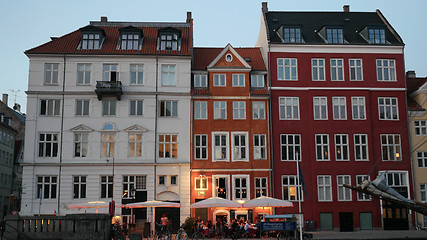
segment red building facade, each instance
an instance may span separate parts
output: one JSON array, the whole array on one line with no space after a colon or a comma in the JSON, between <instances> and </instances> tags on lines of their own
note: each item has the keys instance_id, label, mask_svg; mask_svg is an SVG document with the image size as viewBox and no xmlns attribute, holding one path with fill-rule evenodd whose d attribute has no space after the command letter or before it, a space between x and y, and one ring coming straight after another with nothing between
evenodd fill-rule
<instances>
[{"instance_id":1,"label":"red building facade","mask_svg":"<svg viewBox=\"0 0 427 240\"><path fill-rule=\"evenodd\" d=\"M192 73L193 77L192 93L193 139L191 173L192 203L215 196L231 200L238 200L245 201L261 196L269 196L271 187L270 174L269 146L268 93L266 82L267 71L259 48L233 48L230 44L223 48L194 48ZM228 221L232 218L240 218L253 220L263 209L245 209L211 208L209 209L195 209L193 214L207 220L215 221L218 217Z\"/></svg>"},{"instance_id":2,"label":"red building facade","mask_svg":"<svg viewBox=\"0 0 427 240\"><path fill-rule=\"evenodd\" d=\"M358 13L349 11L349 7L345 6L343 12L271 12L264 4L260 35L257 45L262 47L269 64L269 78L271 82L271 112L274 197L297 202L301 197L303 220L315 220L316 229L350 231L357 229L408 229L411 217L408 210L352 191L342 185L360 185L364 179L374 180L379 174L384 173L389 185L406 197L411 197L412 191L411 166L406 119L407 113L405 95L405 75L402 40L379 11L371 13ZM276 209L276 213L298 213L298 204L294 204L294 208ZM296 163L299 159L303 179L299 185Z\"/></svg>"}]
</instances>

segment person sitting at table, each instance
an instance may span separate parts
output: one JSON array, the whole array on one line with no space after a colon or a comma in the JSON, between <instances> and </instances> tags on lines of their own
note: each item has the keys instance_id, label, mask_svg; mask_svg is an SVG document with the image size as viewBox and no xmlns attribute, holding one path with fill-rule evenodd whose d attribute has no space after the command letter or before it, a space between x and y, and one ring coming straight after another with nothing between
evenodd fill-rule
<instances>
[{"instance_id":1,"label":"person sitting at table","mask_svg":"<svg viewBox=\"0 0 427 240\"><path fill-rule=\"evenodd\" d=\"M215 232L214 225L213 225L211 220L208 220L207 225L207 226L209 230L209 236L207 237L214 236L215 234Z\"/></svg>"},{"instance_id":2,"label":"person sitting at table","mask_svg":"<svg viewBox=\"0 0 427 240\"><path fill-rule=\"evenodd\" d=\"M244 228L245 232L249 232L249 230L251 227L251 222L249 219L244 226Z\"/></svg>"}]
</instances>

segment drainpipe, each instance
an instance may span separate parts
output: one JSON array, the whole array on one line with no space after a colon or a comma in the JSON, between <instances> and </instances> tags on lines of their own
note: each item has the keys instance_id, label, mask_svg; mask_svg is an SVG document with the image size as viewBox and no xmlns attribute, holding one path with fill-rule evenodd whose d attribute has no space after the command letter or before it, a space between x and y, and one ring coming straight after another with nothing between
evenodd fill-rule
<instances>
[{"instance_id":1,"label":"drainpipe","mask_svg":"<svg viewBox=\"0 0 427 240\"><path fill-rule=\"evenodd\" d=\"M62 99L61 120L60 137L61 141L60 142L59 167L58 182L58 186L57 193L58 191L57 211L58 216L60 213L61 192L61 182L62 170L63 150L63 138L64 120L64 116L65 96L65 86L66 66L66 57L64 53L63 58L63 74Z\"/></svg>"},{"instance_id":2,"label":"drainpipe","mask_svg":"<svg viewBox=\"0 0 427 240\"><path fill-rule=\"evenodd\" d=\"M157 54L156 55L156 71L155 98L155 127L154 131L155 137L154 144L155 142L154 149L154 193L153 199L156 200L157 188L156 190L157 178L157 151L158 137L157 139L158 131L158 78L159 70L158 72L159 62L158 64L159 58ZM155 220L154 218L153 221Z\"/></svg>"}]
</instances>

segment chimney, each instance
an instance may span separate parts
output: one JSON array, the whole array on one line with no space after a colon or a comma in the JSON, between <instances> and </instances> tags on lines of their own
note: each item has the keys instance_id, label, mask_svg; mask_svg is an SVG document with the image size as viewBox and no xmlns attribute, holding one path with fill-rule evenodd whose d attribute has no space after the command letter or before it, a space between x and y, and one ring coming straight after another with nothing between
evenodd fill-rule
<instances>
[{"instance_id":1,"label":"chimney","mask_svg":"<svg viewBox=\"0 0 427 240\"><path fill-rule=\"evenodd\" d=\"M414 71L407 71L406 74L406 78L416 78L416 72Z\"/></svg>"},{"instance_id":2,"label":"chimney","mask_svg":"<svg viewBox=\"0 0 427 240\"><path fill-rule=\"evenodd\" d=\"M14 110L20 112L22 111L20 111L21 109L21 105L17 103L15 103L13 107Z\"/></svg>"},{"instance_id":3,"label":"chimney","mask_svg":"<svg viewBox=\"0 0 427 240\"><path fill-rule=\"evenodd\" d=\"M268 2L262 2L262 10L266 12L268 11Z\"/></svg>"},{"instance_id":4,"label":"chimney","mask_svg":"<svg viewBox=\"0 0 427 240\"><path fill-rule=\"evenodd\" d=\"M101 16L101 22L108 22L108 18L105 16Z\"/></svg>"},{"instance_id":5,"label":"chimney","mask_svg":"<svg viewBox=\"0 0 427 240\"><path fill-rule=\"evenodd\" d=\"M6 105L8 105L8 94L3 94L2 97L2 102Z\"/></svg>"},{"instance_id":6,"label":"chimney","mask_svg":"<svg viewBox=\"0 0 427 240\"><path fill-rule=\"evenodd\" d=\"M350 5L344 5L343 7L343 11L346 12L350 12Z\"/></svg>"},{"instance_id":7,"label":"chimney","mask_svg":"<svg viewBox=\"0 0 427 240\"><path fill-rule=\"evenodd\" d=\"M187 16L186 23L190 23L192 18L192 13L191 12L187 12Z\"/></svg>"}]
</instances>

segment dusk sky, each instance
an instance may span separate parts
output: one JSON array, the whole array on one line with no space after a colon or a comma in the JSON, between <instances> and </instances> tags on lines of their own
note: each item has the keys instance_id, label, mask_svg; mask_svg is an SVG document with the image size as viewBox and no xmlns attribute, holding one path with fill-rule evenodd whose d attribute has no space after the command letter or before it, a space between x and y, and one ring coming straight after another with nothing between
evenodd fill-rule
<instances>
[{"instance_id":1,"label":"dusk sky","mask_svg":"<svg viewBox=\"0 0 427 240\"><path fill-rule=\"evenodd\" d=\"M217 0L213 1L197 0L163 1L129 0L118 1L108 0L97 1L91 0L60 1L56 0L15 0L3 2L0 9L0 25L3 31L0 41L0 67L2 74L0 88L0 94L9 93L9 106L12 107L15 100L14 92L17 93L16 100L23 108L22 112L26 112L26 91L28 87L28 70L29 62L24 51L50 41L50 37L59 37L89 24L89 21L99 21L101 16L107 16L109 21L154 22L184 22L186 18L186 12L191 10L194 21L194 47L224 47L228 42L234 47L249 47L254 46L259 34L262 0ZM319 0L300 0L296 1L276 0L269 0L268 5L269 11L342 11L343 5L350 5L350 11L361 12L374 12L379 9L402 38L405 44L405 59L406 71L415 70L418 77L427 77L427 46L426 42L427 36L426 21L424 17L427 4L426 0Z\"/></svg>"}]
</instances>

